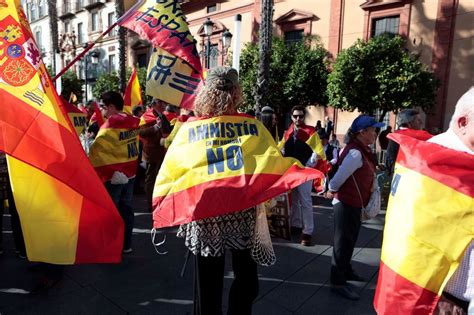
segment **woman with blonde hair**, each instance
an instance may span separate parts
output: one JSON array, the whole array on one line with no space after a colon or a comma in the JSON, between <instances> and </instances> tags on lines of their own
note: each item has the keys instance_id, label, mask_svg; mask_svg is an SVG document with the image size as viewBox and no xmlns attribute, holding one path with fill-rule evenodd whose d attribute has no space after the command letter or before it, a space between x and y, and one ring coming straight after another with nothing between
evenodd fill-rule
<instances>
[{"instance_id":1,"label":"woman with blonde hair","mask_svg":"<svg viewBox=\"0 0 474 315\"><path fill-rule=\"evenodd\" d=\"M257 264L252 257L251 251L253 243L256 219L256 210L252 208L225 215L203 219L179 226L178 237L185 238L185 245L196 257L195 271L194 306L194 314L210 315L217 314L222 314L222 300L225 257L225 252L228 248L232 254L232 264L234 275L234 279L229 293L228 314L251 314L252 304L258 293L259 288L257 270ZM206 84L201 90L196 98L194 111L197 117L212 117L230 115L235 115L240 104L242 92L238 80L238 74L235 69L224 67L218 67L210 70L206 79Z\"/></svg>"}]
</instances>

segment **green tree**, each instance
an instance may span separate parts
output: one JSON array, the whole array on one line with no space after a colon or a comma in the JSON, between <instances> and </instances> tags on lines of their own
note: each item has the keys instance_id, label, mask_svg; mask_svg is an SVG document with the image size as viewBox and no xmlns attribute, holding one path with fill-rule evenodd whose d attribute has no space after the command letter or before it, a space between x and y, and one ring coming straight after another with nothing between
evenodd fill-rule
<instances>
[{"instance_id":1,"label":"green tree","mask_svg":"<svg viewBox=\"0 0 474 315\"><path fill-rule=\"evenodd\" d=\"M281 112L287 112L295 105L326 104L327 99L326 94L326 82L329 71L328 70L327 52L316 37L309 37L303 42L288 44L283 40L275 37L272 42L272 51L269 75L269 83L268 104ZM247 44L242 52L240 64L240 79L244 97L244 108L249 109L254 107L258 65L259 61L259 52L258 47L254 44Z\"/></svg>"},{"instance_id":2,"label":"green tree","mask_svg":"<svg viewBox=\"0 0 474 315\"><path fill-rule=\"evenodd\" d=\"M98 78L94 87L93 88L93 95L96 99L100 99L101 95L106 92L109 91L115 91L119 92L119 78L115 72L111 72L113 73L102 73Z\"/></svg>"},{"instance_id":3,"label":"green tree","mask_svg":"<svg viewBox=\"0 0 474 315\"><path fill-rule=\"evenodd\" d=\"M438 82L433 73L412 54L405 50L405 40L399 36L379 35L366 42L359 40L352 46L342 52L338 55L331 74L329 75L327 88L329 100L329 104L337 108L350 111L358 110L364 113L373 114L376 109L382 110L381 121L387 112L418 106L427 111L433 108Z\"/></svg>"},{"instance_id":4,"label":"green tree","mask_svg":"<svg viewBox=\"0 0 474 315\"><path fill-rule=\"evenodd\" d=\"M62 86L61 95L62 96L67 100L69 100L71 93L75 94L78 102L82 102L83 90L83 81L79 79L74 71L70 70L66 72L61 76L61 82Z\"/></svg>"}]
</instances>

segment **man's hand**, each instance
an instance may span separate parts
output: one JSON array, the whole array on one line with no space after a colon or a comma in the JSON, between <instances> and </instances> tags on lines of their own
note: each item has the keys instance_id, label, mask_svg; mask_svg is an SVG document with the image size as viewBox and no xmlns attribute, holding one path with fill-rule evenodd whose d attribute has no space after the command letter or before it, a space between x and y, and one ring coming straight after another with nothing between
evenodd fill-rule
<instances>
[{"instance_id":1,"label":"man's hand","mask_svg":"<svg viewBox=\"0 0 474 315\"><path fill-rule=\"evenodd\" d=\"M335 193L337 192L333 192L328 190L327 192L326 190L325 197L325 198L329 199L333 199L335 197Z\"/></svg>"}]
</instances>

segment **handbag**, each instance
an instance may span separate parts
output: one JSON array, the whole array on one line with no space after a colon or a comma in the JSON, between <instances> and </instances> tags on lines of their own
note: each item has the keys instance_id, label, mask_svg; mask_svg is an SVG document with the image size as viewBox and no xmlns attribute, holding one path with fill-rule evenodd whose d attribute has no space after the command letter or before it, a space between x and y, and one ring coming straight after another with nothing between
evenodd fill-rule
<instances>
[{"instance_id":1,"label":"handbag","mask_svg":"<svg viewBox=\"0 0 474 315\"><path fill-rule=\"evenodd\" d=\"M371 219L375 217L380 213L381 207L381 198L380 189L377 182L374 177L374 184L375 188L373 190L370 198L368 203L364 208L363 204L363 200L356 180L354 176L352 174L352 177L355 183L361 202L362 206L361 213L361 221L366 221Z\"/></svg>"}]
</instances>

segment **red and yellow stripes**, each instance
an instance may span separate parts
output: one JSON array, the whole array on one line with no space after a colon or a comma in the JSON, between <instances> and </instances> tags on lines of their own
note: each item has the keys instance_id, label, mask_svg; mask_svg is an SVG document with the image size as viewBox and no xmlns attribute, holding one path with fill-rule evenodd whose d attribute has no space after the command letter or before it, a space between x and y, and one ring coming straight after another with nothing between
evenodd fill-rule
<instances>
[{"instance_id":1,"label":"red and yellow stripes","mask_svg":"<svg viewBox=\"0 0 474 315\"><path fill-rule=\"evenodd\" d=\"M62 102L62 106L63 106L78 136L83 132L87 124L87 121L86 114L75 106L70 103L61 97Z\"/></svg>"},{"instance_id":2,"label":"red and yellow stripes","mask_svg":"<svg viewBox=\"0 0 474 315\"><path fill-rule=\"evenodd\" d=\"M191 119L182 125L169 149L157 178L154 191L154 226L158 228L186 223L191 221L246 209L293 188L306 181L322 176L321 172L303 168L294 158L283 158L270 134L260 122L246 116L235 115L201 119Z\"/></svg>"},{"instance_id":3,"label":"red and yellow stripes","mask_svg":"<svg viewBox=\"0 0 474 315\"><path fill-rule=\"evenodd\" d=\"M432 143L427 143L402 135L390 135L393 139L401 144L393 179L391 195L387 212L382 251L382 260L374 304L378 314L431 314L433 311L447 281L452 275L458 266L465 250L474 237L474 173L473 169L474 157L468 154L448 149Z\"/></svg>"},{"instance_id":4,"label":"red and yellow stripes","mask_svg":"<svg viewBox=\"0 0 474 315\"><path fill-rule=\"evenodd\" d=\"M110 180L115 171L119 171L132 178L136 173L138 153L138 129L139 119L123 113L111 116L101 127L98 134L91 147L89 153L89 158L92 164L95 168L99 176L104 182Z\"/></svg>"},{"instance_id":5,"label":"red and yellow stripes","mask_svg":"<svg viewBox=\"0 0 474 315\"><path fill-rule=\"evenodd\" d=\"M124 106L123 111L128 114L132 116L132 111L135 106L142 104L142 99L140 86L137 74L136 68L133 68L133 70L126 89L124 95Z\"/></svg>"},{"instance_id":6,"label":"red and yellow stripes","mask_svg":"<svg viewBox=\"0 0 474 315\"><path fill-rule=\"evenodd\" d=\"M324 148L322 144L318 134L312 126L304 125L300 127L297 136L298 139L306 143L321 159L325 160L326 158L324 151ZM293 137L294 129L294 124L292 123L289 127L284 134L282 139L279 145L280 149L284 147L286 141L291 137Z\"/></svg>"}]
</instances>

